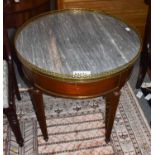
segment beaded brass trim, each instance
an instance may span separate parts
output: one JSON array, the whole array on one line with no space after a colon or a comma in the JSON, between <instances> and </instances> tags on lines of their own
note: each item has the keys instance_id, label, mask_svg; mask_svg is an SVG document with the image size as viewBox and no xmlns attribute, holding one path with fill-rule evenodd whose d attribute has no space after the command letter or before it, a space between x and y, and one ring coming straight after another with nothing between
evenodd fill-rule
<instances>
[{"instance_id":1,"label":"beaded brass trim","mask_svg":"<svg viewBox=\"0 0 155 155\"><path fill-rule=\"evenodd\" d=\"M139 34L136 29L132 26L129 26L131 28L136 32L139 37L140 44L140 48L135 57L129 62L128 63L110 71L105 72L91 75L91 76L82 77L78 77L78 78L73 75L66 74L62 74L48 71L44 69L42 69L30 63L25 59L21 56L20 51L19 53L16 47L16 41L19 34L22 30L27 25L31 22L39 18L43 18L45 15L52 14L57 14L61 12L71 11L76 13L77 12L85 11L89 11L98 13L107 15L117 19L123 22L128 26L128 24L127 24L122 20L117 17L110 15L102 11L98 10L89 9L81 8L73 8L71 9L67 9L52 11L47 12L34 17L29 20L18 29L15 35L14 42L15 47L17 54L18 57L21 63L27 67L29 69L42 75L59 80L68 81L77 81L81 82L87 80L97 80L106 78L115 74L117 74L121 72L121 71L130 67L135 63L138 58L139 57L142 46L142 41Z\"/></svg>"}]
</instances>

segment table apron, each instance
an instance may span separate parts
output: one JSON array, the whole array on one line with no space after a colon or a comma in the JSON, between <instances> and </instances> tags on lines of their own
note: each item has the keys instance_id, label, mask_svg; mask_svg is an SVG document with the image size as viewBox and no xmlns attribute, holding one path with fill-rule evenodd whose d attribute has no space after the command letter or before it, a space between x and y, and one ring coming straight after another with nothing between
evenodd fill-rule
<instances>
[{"instance_id":1,"label":"table apron","mask_svg":"<svg viewBox=\"0 0 155 155\"><path fill-rule=\"evenodd\" d=\"M36 72L29 69L25 66L23 66L23 70L26 77L31 84L32 85L45 93L52 95L61 97L74 98L88 98L92 97L103 96L115 90L116 89L120 89L125 83L128 79L132 69L132 67L130 67L123 71L119 73L112 76L107 77L102 79L89 81L83 82L76 82L78 81L73 82L57 80L56 78L52 78Z\"/></svg>"}]
</instances>

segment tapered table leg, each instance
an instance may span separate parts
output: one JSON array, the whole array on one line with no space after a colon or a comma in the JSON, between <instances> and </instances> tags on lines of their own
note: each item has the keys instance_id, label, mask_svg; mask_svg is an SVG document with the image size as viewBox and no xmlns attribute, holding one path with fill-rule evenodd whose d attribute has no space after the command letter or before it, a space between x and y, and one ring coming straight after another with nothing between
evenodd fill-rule
<instances>
[{"instance_id":1,"label":"tapered table leg","mask_svg":"<svg viewBox=\"0 0 155 155\"><path fill-rule=\"evenodd\" d=\"M32 89L31 92L32 104L33 102L34 109L36 113L37 119L40 126L40 128L42 132L45 142L46 141L48 140L48 136L47 129L46 120L44 108L43 99L42 92L36 89Z\"/></svg>"},{"instance_id":2,"label":"tapered table leg","mask_svg":"<svg viewBox=\"0 0 155 155\"><path fill-rule=\"evenodd\" d=\"M16 96L18 100L21 100L21 98L19 90L17 80L15 76L15 72L14 74L13 72L14 77L13 75L13 80L15 92ZM14 72L14 68L13 71Z\"/></svg>"},{"instance_id":3,"label":"tapered table leg","mask_svg":"<svg viewBox=\"0 0 155 155\"><path fill-rule=\"evenodd\" d=\"M106 136L106 142L108 143L110 141L110 137L114 121L117 108L119 101L120 95L120 91L116 91L112 93L107 95L106 98L106 117L105 121L106 119L105 123L106 133L105 138Z\"/></svg>"},{"instance_id":4,"label":"tapered table leg","mask_svg":"<svg viewBox=\"0 0 155 155\"><path fill-rule=\"evenodd\" d=\"M21 146L22 147L24 142L21 132L19 123L16 112L12 104L9 108L4 109L4 113L6 114L9 124L15 136L16 140L20 147Z\"/></svg>"}]
</instances>

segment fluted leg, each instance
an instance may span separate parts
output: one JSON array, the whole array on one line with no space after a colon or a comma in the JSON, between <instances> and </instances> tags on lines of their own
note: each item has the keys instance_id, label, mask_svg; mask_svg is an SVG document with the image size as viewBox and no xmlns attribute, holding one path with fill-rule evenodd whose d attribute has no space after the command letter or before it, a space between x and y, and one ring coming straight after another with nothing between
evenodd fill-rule
<instances>
[{"instance_id":1,"label":"fluted leg","mask_svg":"<svg viewBox=\"0 0 155 155\"><path fill-rule=\"evenodd\" d=\"M106 136L106 142L109 142L110 141L110 137L114 121L117 108L119 101L120 95L120 91L114 91L116 92L112 92L112 93L107 95L106 98L106 120L105 124L106 132L105 138Z\"/></svg>"},{"instance_id":2,"label":"fluted leg","mask_svg":"<svg viewBox=\"0 0 155 155\"><path fill-rule=\"evenodd\" d=\"M46 142L48 139L48 135L47 130L46 119L44 109L43 99L42 92L36 89L32 89L30 93L31 93L32 101L34 108L37 118L38 122L40 126L40 128L42 132L43 136Z\"/></svg>"}]
</instances>

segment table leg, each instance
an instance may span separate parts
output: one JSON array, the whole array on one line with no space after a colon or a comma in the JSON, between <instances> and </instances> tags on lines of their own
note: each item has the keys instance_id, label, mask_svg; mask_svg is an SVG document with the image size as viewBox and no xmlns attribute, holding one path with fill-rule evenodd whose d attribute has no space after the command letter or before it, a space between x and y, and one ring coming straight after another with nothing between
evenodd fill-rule
<instances>
[{"instance_id":1,"label":"table leg","mask_svg":"<svg viewBox=\"0 0 155 155\"><path fill-rule=\"evenodd\" d=\"M148 53L147 52L149 51L142 51L141 53L140 64L139 68L140 67L139 69L138 78L136 85L136 87L138 90L141 86L144 80L145 74L146 76L148 66L148 62L149 58L148 57Z\"/></svg>"},{"instance_id":2,"label":"table leg","mask_svg":"<svg viewBox=\"0 0 155 155\"><path fill-rule=\"evenodd\" d=\"M31 95L32 101L34 108L37 118L38 122L40 126L40 128L41 130L45 141L48 141L48 135L47 130L46 119L44 109L43 99L42 92L36 89L32 89L31 91Z\"/></svg>"},{"instance_id":3,"label":"table leg","mask_svg":"<svg viewBox=\"0 0 155 155\"><path fill-rule=\"evenodd\" d=\"M120 91L116 91L112 93L107 95L106 98L106 117L105 121L106 119L105 123L106 135L105 134L107 144L110 140L110 137L113 125L116 112L119 101L120 95Z\"/></svg>"},{"instance_id":4,"label":"table leg","mask_svg":"<svg viewBox=\"0 0 155 155\"><path fill-rule=\"evenodd\" d=\"M6 115L8 119L9 124L15 136L16 140L19 145L20 146L22 147L24 143L24 142L21 132L19 123L15 109L12 104L11 106L8 107L10 108L7 108L3 109L5 114L6 114Z\"/></svg>"}]
</instances>

